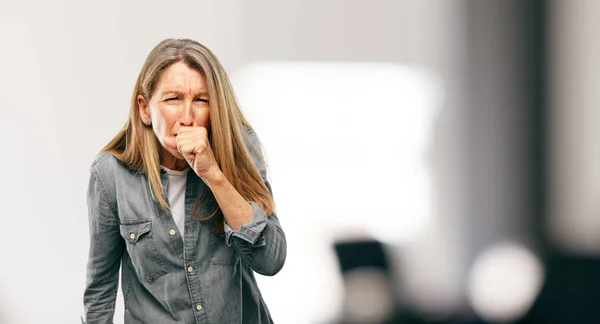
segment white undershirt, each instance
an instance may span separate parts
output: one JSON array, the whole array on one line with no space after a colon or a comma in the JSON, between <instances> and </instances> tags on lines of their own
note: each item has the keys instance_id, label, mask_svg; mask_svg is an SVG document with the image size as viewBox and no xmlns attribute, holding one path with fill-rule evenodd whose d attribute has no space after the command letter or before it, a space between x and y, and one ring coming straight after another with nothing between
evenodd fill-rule
<instances>
[{"instance_id":1,"label":"white undershirt","mask_svg":"<svg viewBox=\"0 0 600 324\"><path fill-rule=\"evenodd\" d=\"M169 205L170 205L172 216L182 238L184 237L185 209L185 192L187 175L189 167L182 171L171 170L163 166L168 175L167 192Z\"/></svg>"}]
</instances>

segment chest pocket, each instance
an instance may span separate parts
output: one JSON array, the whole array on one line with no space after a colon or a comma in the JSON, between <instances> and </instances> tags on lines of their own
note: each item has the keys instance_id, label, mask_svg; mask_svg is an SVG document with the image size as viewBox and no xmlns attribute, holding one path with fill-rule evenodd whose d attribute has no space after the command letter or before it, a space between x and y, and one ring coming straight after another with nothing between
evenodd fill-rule
<instances>
[{"instance_id":1,"label":"chest pocket","mask_svg":"<svg viewBox=\"0 0 600 324\"><path fill-rule=\"evenodd\" d=\"M152 236L152 219L143 219L141 220L133 220L129 221L125 220L120 222L120 234L126 242L126 248L136 272L139 278L147 282L151 283L168 272L159 254Z\"/></svg>"}]
</instances>

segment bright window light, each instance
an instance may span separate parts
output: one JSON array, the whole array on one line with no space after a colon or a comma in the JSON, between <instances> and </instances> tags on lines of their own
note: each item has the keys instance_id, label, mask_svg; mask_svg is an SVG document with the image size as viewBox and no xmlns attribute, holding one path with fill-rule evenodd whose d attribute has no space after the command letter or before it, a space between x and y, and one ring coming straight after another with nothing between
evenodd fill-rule
<instances>
[{"instance_id":1,"label":"bright window light","mask_svg":"<svg viewBox=\"0 0 600 324\"><path fill-rule=\"evenodd\" d=\"M270 167L270 176L279 215L288 239L288 259L283 271L276 277L260 281L261 288L274 317L287 323L320 323L332 319L340 309L342 286L332 245L333 241L349 234L375 238L387 243L400 244L416 240L432 220L431 210L432 198L428 157L429 144L441 93L437 76L425 69L397 64L371 63L299 62L261 62L246 67L231 77L243 110L263 142Z\"/></svg>"}]
</instances>

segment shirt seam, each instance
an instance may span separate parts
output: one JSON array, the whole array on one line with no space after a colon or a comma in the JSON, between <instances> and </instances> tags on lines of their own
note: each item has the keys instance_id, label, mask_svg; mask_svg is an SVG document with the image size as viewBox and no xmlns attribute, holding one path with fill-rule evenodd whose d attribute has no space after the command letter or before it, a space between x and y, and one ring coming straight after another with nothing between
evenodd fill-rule
<instances>
[{"instance_id":1,"label":"shirt seam","mask_svg":"<svg viewBox=\"0 0 600 324\"><path fill-rule=\"evenodd\" d=\"M99 183L101 188L100 188L104 197L104 198L108 204L111 211L116 220L117 218L117 213L115 209L113 208L113 204L109 196L108 195L106 188L94 164L92 167L92 172L96 179Z\"/></svg>"}]
</instances>

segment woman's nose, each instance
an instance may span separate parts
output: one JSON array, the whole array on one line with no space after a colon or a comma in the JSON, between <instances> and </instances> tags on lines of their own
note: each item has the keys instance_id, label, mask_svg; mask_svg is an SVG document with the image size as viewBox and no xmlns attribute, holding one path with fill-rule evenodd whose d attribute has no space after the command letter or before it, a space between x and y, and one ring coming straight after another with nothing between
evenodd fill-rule
<instances>
[{"instance_id":1,"label":"woman's nose","mask_svg":"<svg viewBox=\"0 0 600 324\"><path fill-rule=\"evenodd\" d=\"M194 119L191 102L185 102L184 105L184 110L180 120L180 124L184 126L191 126L194 120Z\"/></svg>"}]
</instances>

